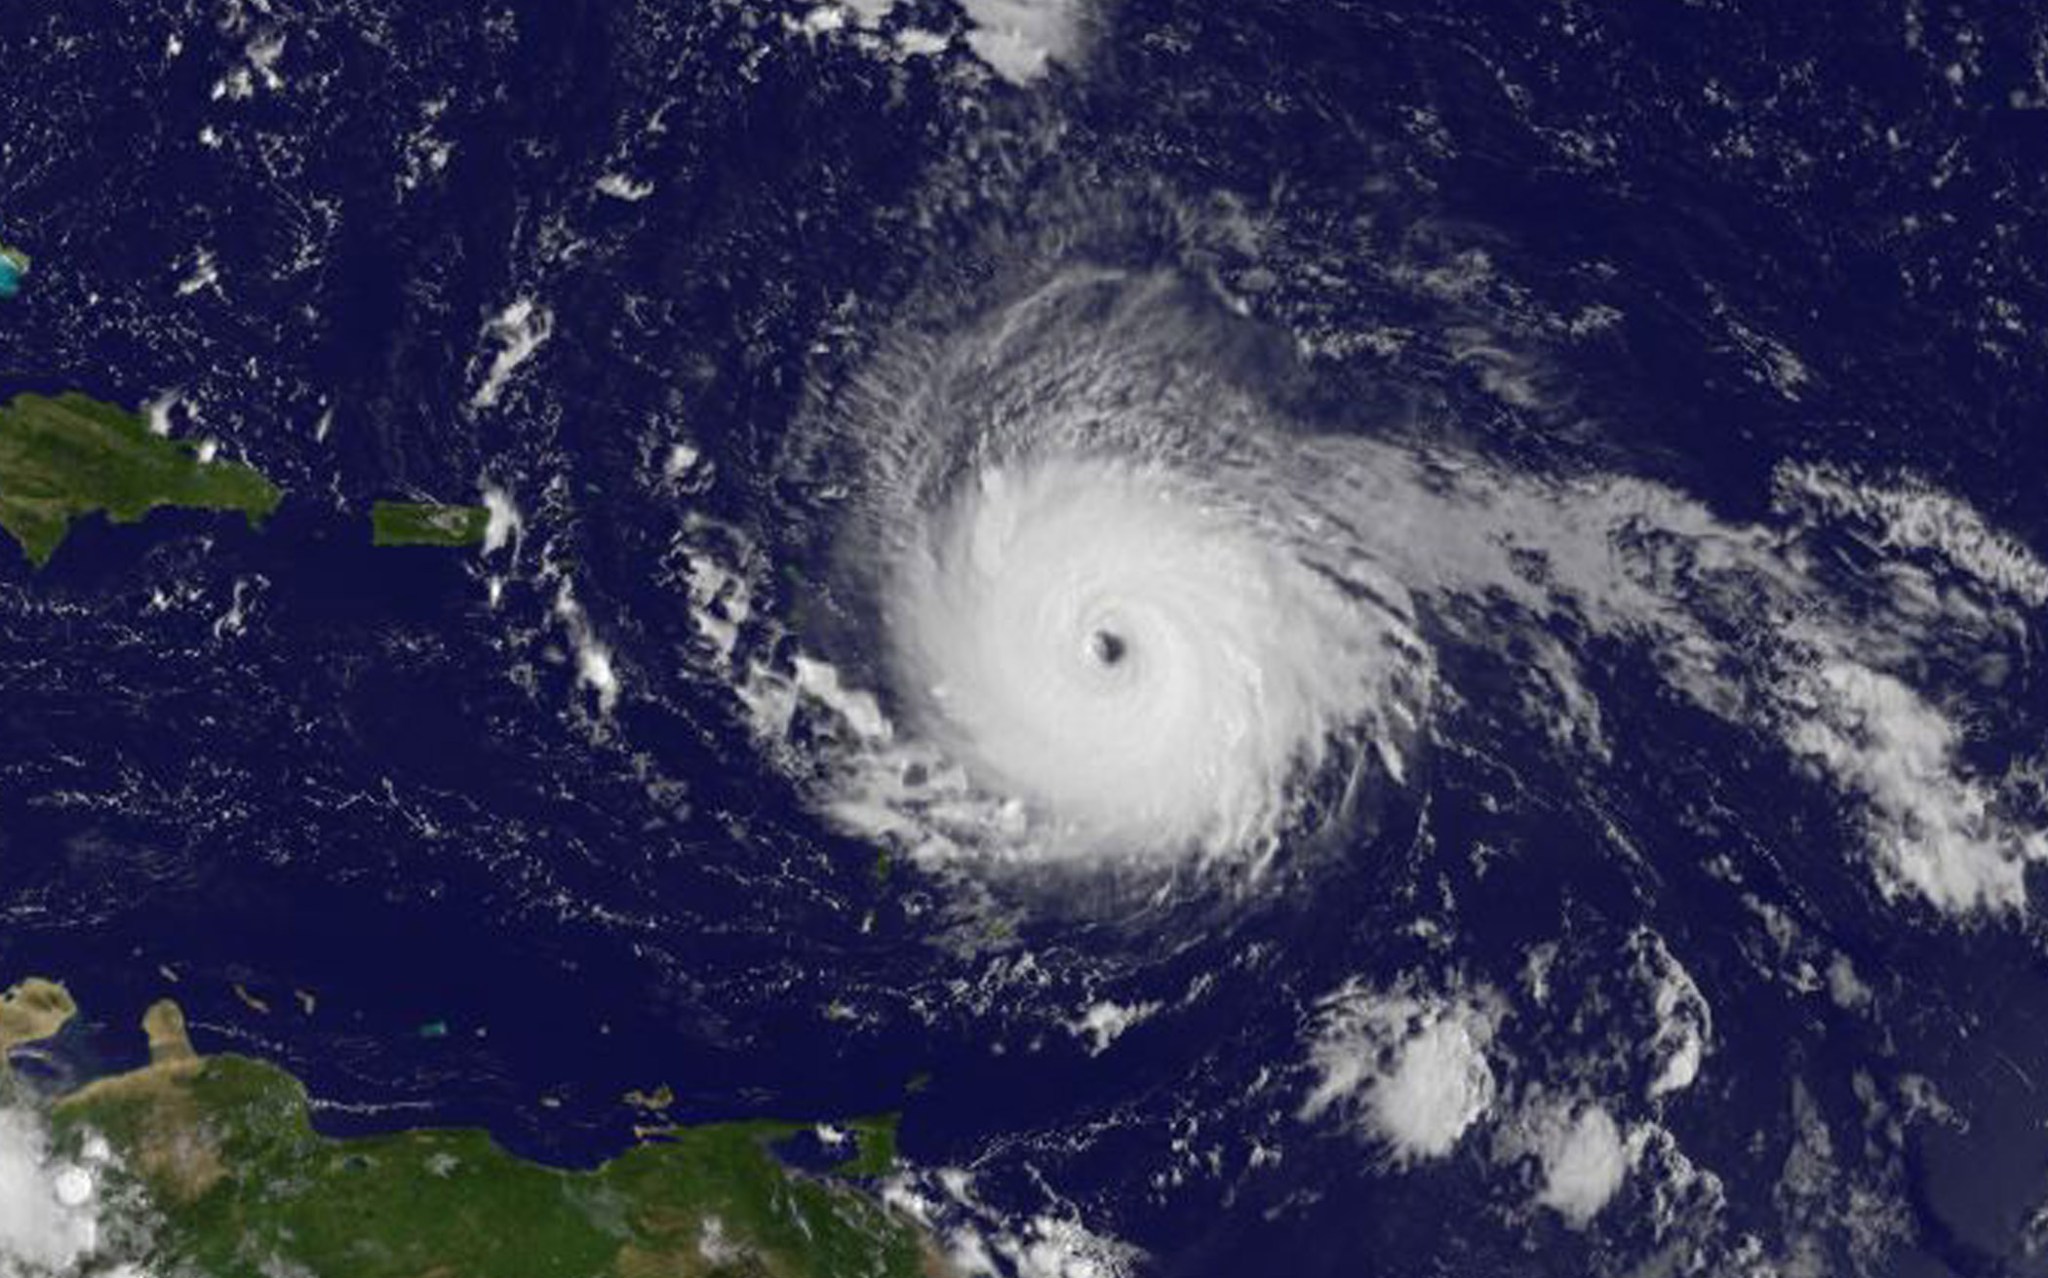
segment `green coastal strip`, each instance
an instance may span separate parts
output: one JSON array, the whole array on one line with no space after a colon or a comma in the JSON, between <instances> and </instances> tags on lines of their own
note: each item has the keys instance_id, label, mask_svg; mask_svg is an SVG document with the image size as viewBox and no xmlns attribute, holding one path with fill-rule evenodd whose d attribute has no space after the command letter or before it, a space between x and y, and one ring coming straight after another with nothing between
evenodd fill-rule
<instances>
[{"instance_id":1,"label":"green coastal strip","mask_svg":"<svg viewBox=\"0 0 2048 1278\"><path fill-rule=\"evenodd\" d=\"M376 501L371 516L373 544L377 546L416 546L463 547L483 544L489 521L489 512L485 507L391 501Z\"/></svg>"},{"instance_id":2,"label":"green coastal strip","mask_svg":"<svg viewBox=\"0 0 2048 1278\"><path fill-rule=\"evenodd\" d=\"M202 461L198 445L153 434L142 416L74 392L54 397L22 393L0 408L0 528L13 537L36 568L47 564L65 538L74 519L101 512L115 523L136 523L160 507L242 512L253 528L276 509L283 494L257 470L234 462Z\"/></svg>"},{"instance_id":3,"label":"green coastal strip","mask_svg":"<svg viewBox=\"0 0 2048 1278\"><path fill-rule=\"evenodd\" d=\"M242 1278L308 1273L323 1278L695 1278L932 1278L947 1271L926 1236L849 1178L879 1174L893 1165L894 1120L859 1119L860 1167L825 1176L796 1172L777 1159L770 1146L809 1129L807 1124L763 1122L657 1129L642 1143L593 1171L562 1171L519 1160L476 1129L431 1129L335 1140L312 1131L305 1087L277 1067L237 1055L199 1056L192 1048L176 1005L165 1001L144 1018L152 1057L146 1067L90 1083L58 1101L51 1119L56 1142L74 1155L99 1136L113 1153L99 1177L134 1186L148 1199L146 1239L130 1241L146 1254L120 1257L156 1273ZM14 1006L0 1004L0 1028L20 1040L52 1034L73 1009L57 987L36 981L21 986Z\"/></svg>"}]
</instances>

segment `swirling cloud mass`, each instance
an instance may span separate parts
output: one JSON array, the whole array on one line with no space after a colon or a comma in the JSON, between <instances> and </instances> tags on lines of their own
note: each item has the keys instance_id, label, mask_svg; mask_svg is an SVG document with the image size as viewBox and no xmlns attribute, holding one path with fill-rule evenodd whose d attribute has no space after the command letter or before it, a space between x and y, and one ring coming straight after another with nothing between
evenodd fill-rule
<instances>
[{"instance_id":1,"label":"swirling cloud mass","mask_svg":"<svg viewBox=\"0 0 2048 1278\"><path fill-rule=\"evenodd\" d=\"M732 672L765 740L782 742L798 706L820 721L800 761L822 806L850 829L931 858L1033 864L1262 864L1294 834L1371 810L1365 798L1416 785L1430 746L1482 720L1447 671L1477 655L1509 669L1485 709L1528 719L1592 769L1606 760L1604 689L1584 645L1605 639L1644 653L1669 691L1698 711L1779 742L1786 766L1833 786L1866 839L1879 888L1962 913L2024 901L2023 866L2048 855L2028 780L2042 760L1964 758L1956 706L1996 698L1997 654L2023 645L2039 563L1973 521L1887 527L1935 498L1837 469L1781 471L1772 525L1730 523L1674 489L1630 476L1545 474L1401 431L1304 429L1267 395L1273 361L1190 283L1168 275L1072 267L933 336L901 338L852 391L820 400L793 448L791 469L825 497L805 515L829 528L833 627L796 624L794 664L758 659ZM1845 576L1826 547L1847 540L1885 557L1878 572Z\"/></svg>"},{"instance_id":2,"label":"swirling cloud mass","mask_svg":"<svg viewBox=\"0 0 2048 1278\"><path fill-rule=\"evenodd\" d=\"M976 783L1009 795L1064 849L1231 850L1266 837L1280 824L1289 781L1322 765L1332 738L1367 720L1375 708L1374 667L1384 646L1386 619L1258 532L1229 500L1161 469L1111 460L1056 457L985 469L934 523L927 542L900 567L890 596L892 647L916 725L934 747L965 764Z\"/></svg>"},{"instance_id":3,"label":"swirling cloud mass","mask_svg":"<svg viewBox=\"0 0 2048 1278\"><path fill-rule=\"evenodd\" d=\"M950 346L922 349L881 371L838 437L858 441L863 474L844 528L849 555L878 622L894 731L841 777L838 810L856 820L910 832L912 843L1046 859L1258 856L1311 814L1302 801L1310 782L1334 776L1332 812L1358 777L1401 778L1427 699L1431 674L1406 591L1372 564L1292 473L1296 458L1274 445L1259 405L1200 366L1201 330L1170 281L1090 271L1060 277Z\"/></svg>"}]
</instances>

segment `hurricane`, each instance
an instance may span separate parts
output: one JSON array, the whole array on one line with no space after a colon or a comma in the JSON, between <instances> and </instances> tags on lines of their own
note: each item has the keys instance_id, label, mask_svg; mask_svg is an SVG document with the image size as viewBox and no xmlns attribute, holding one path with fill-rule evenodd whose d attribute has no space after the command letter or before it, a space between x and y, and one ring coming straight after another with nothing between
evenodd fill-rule
<instances>
[{"instance_id":1,"label":"hurricane","mask_svg":"<svg viewBox=\"0 0 2048 1278\"><path fill-rule=\"evenodd\" d=\"M838 557L880 631L891 728L842 779L837 807L849 816L922 823L927 834L1026 859L1253 859L1270 854L1285 831L1339 815L1354 789L1399 783L1428 705L1431 661L1406 590L1377 566L1353 530L1324 506L1254 399L1201 364L1201 349L1215 336L1172 278L1096 270L1062 273L947 347L901 352L868 382L838 439L859 441L866 482L848 496Z\"/></svg>"},{"instance_id":2,"label":"hurricane","mask_svg":"<svg viewBox=\"0 0 2048 1278\"><path fill-rule=\"evenodd\" d=\"M1269 541L1247 512L1173 475L1118 462L1062 458L982 470L916 547L907 549L892 608L899 678L915 697L913 719L939 749L961 759L980 782L1012 793L1077 849L1111 843L1137 848L1231 847L1264 837L1275 823L1290 776L1321 765L1329 739L1379 712L1376 660L1399 661L1394 622Z\"/></svg>"},{"instance_id":3,"label":"hurricane","mask_svg":"<svg viewBox=\"0 0 2048 1278\"><path fill-rule=\"evenodd\" d=\"M1733 521L1669 484L1625 473L1507 464L1445 423L1382 422L1291 402L1300 369L1285 345L1179 272L1061 261L943 325L894 335L842 389L812 406L786 472L832 477L806 488L800 523L827 543L816 597L791 608L792 662L755 661L742 692L778 741L801 706L813 722L802 760L816 804L844 827L935 861L1048 866L1263 868L1324 830L1366 826L1389 798L1423 791L1433 751L1487 752L1508 732L1535 732L1591 776L1611 757L1610 721L1631 715L1591 669L1594 644L1637 654L1671 699L1778 746L1786 770L1829 784L1866 840L1879 887L1966 912L2021 902L2025 866L2048 852L2027 818L2029 759L1988 770L1969 756L1949 708L1987 691L1930 663L1930 653L2018 650L2039 564L1926 490L1813 466L1781 466L1764 521ZM1833 557L1842 537L1884 549L1882 571L1844 575ZM1929 556L1963 570L1965 583L1936 598L1924 588Z\"/></svg>"}]
</instances>

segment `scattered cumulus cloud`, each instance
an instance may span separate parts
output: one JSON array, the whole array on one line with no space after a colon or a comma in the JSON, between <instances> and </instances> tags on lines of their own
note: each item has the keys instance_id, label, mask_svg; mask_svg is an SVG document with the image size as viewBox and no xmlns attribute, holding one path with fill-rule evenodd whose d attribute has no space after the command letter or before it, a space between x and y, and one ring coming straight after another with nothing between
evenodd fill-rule
<instances>
[{"instance_id":1,"label":"scattered cumulus cloud","mask_svg":"<svg viewBox=\"0 0 2048 1278\"><path fill-rule=\"evenodd\" d=\"M1636 977L1649 987L1656 1027L1646 1048L1657 1070L1647 1088L1651 1099L1688 1089L1696 1080L1710 1046L1713 1032L1711 1008L1694 980L1656 933L1646 928L1638 931L1630 940Z\"/></svg>"},{"instance_id":2,"label":"scattered cumulus cloud","mask_svg":"<svg viewBox=\"0 0 2048 1278\"><path fill-rule=\"evenodd\" d=\"M951 1271L965 1278L1133 1278L1145 1256L1139 1249L1088 1227L1069 1205L1008 1217L980 1199L971 1173L957 1168L941 1168L911 1177L898 1177L883 1188L884 1203L917 1222L939 1240Z\"/></svg>"},{"instance_id":3,"label":"scattered cumulus cloud","mask_svg":"<svg viewBox=\"0 0 2048 1278\"><path fill-rule=\"evenodd\" d=\"M1088 1041L1089 1055L1099 1055L1127 1030L1155 1014L1162 1006L1155 1000L1126 1005L1108 999L1091 1004L1066 1025L1069 1032Z\"/></svg>"},{"instance_id":4,"label":"scattered cumulus cloud","mask_svg":"<svg viewBox=\"0 0 2048 1278\"><path fill-rule=\"evenodd\" d=\"M553 314L530 297L519 297L485 323L482 336L485 343L494 348L487 371L471 400L472 407L480 409L492 407L499 403L505 388L516 371L533 357L553 334Z\"/></svg>"},{"instance_id":5,"label":"scattered cumulus cloud","mask_svg":"<svg viewBox=\"0 0 2048 1278\"><path fill-rule=\"evenodd\" d=\"M1132 1272L1133 1254L1128 1248L1094 1234L1070 1217L1039 1215L1026 1222L1014 1235L997 1239L994 1249L1013 1265L1020 1278L1122 1278Z\"/></svg>"},{"instance_id":6,"label":"scattered cumulus cloud","mask_svg":"<svg viewBox=\"0 0 2048 1278\"><path fill-rule=\"evenodd\" d=\"M1907 477L1888 483L1875 482L1837 465L1786 463L1774 473L1774 501L1780 510L1814 520L1851 521L1873 530L1880 544L1896 549L1932 552L1982 585L2036 607L2048 605L2048 567L2018 539L1992 528L1969 503Z\"/></svg>"},{"instance_id":7,"label":"scattered cumulus cloud","mask_svg":"<svg viewBox=\"0 0 2048 1278\"><path fill-rule=\"evenodd\" d=\"M1837 953L1831 960L1827 969L1827 978L1830 997L1839 1008L1852 1011L1870 1007L1874 996L1868 984L1862 980L1848 956Z\"/></svg>"},{"instance_id":8,"label":"scattered cumulus cloud","mask_svg":"<svg viewBox=\"0 0 2048 1278\"><path fill-rule=\"evenodd\" d=\"M599 639L586 611L578 601L570 584L565 579L558 591L553 611L567 632L574 655L578 685L595 693L600 714L610 715L617 702L622 687L608 646Z\"/></svg>"},{"instance_id":9,"label":"scattered cumulus cloud","mask_svg":"<svg viewBox=\"0 0 2048 1278\"><path fill-rule=\"evenodd\" d=\"M597 179L595 186L600 193L612 199L630 203L644 200L654 192L653 183L636 179L627 174L618 172L607 172Z\"/></svg>"},{"instance_id":10,"label":"scattered cumulus cloud","mask_svg":"<svg viewBox=\"0 0 2048 1278\"><path fill-rule=\"evenodd\" d=\"M1788 725L1786 739L1791 751L1863 801L1860 820L1879 862L1881 887L1891 896L1907 890L1952 913L2019 908L2026 900L2024 876L2027 863L2048 859L2048 834L2004 818L1998 786L1970 774L1963 762L1958 724L1897 677L1838 658L1801 677L1793 696L1807 711Z\"/></svg>"}]
</instances>

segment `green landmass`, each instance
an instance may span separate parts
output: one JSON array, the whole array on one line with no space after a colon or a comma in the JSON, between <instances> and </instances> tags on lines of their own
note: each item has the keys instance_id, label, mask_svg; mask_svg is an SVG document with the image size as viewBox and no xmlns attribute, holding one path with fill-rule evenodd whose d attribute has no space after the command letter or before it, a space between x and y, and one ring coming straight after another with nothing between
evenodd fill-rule
<instances>
[{"instance_id":1,"label":"green landmass","mask_svg":"<svg viewBox=\"0 0 2048 1278\"><path fill-rule=\"evenodd\" d=\"M379 546L420 546L461 547L482 544L489 520L488 509L481 507L379 500L374 503L371 516L373 544Z\"/></svg>"},{"instance_id":2,"label":"green landmass","mask_svg":"<svg viewBox=\"0 0 2048 1278\"><path fill-rule=\"evenodd\" d=\"M763 1122L667 1128L594 1171L562 1171L519 1160L474 1129L419 1130L335 1140L312 1131L305 1088L285 1071L246 1056L195 1054L176 1005L165 1001L144 1018L152 1049L149 1066L93 1082L57 1102L52 1119L58 1141L79 1149L95 1133L110 1143L122 1175L139 1181L154 1209L148 1271L211 1278L271 1278L283 1274L354 1278L933 1278L946 1268L919 1230L843 1179L799 1173L778 1162L770 1147L807 1129L808 1124ZM861 1155L839 1169L842 1177L874 1175L894 1162L895 1122L891 1117L856 1120Z\"/></svg>"},{"instance_id":3,"label":"green landmass","mask_svg":"<svg viewBox=\"0 0 2048 1278\"><path fill-rule=\"evenodd\" d=\"M846 1125L857 1139L856 1153L831 1168L836 1175L858 1178L872 1178L886 1175L895 1169L897 1158L897 1131L900 1115L889 1113L850 1120Z\"/></svg>"},{"instance_id":4,"label":"green landmass","mask_svg":"<svg viewBox=\"0 0 2048 1278\"><path fill-rule=\"evenodd\" d=\"M242 512L253 528L274 511L282 493L259 472L238 463L201 461L195 443L153 435L141 416L74 392L54 397L22 393L0 408L0 527L15 538L36 568L48 563L76 518L102 512L115 523L136 523L158 507L171 507Z\"/></svg>"}]
</instances>

